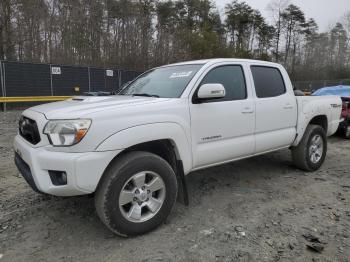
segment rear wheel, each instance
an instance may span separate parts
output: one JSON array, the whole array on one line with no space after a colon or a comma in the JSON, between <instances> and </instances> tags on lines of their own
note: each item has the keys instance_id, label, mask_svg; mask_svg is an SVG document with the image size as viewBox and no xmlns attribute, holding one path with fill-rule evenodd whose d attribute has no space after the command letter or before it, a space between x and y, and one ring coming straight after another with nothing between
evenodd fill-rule
<instances>
[{"instance_id":1,"label":"rear wheel","mask_svg":"<svg viewBox=\"0 0 350 262\"><path fill-rule=\"evenodd\" d=\"M292 158L295 165L299 168L306 171L314 171L320 168L323 163L324 162L327 150L327 141L325 131L323 128L317 125L309 125L306 130L303 137L298 146L292 148Z\"/></svg>"},{"instance_id":2,"label":"rear wheel","mask_svg":"<svg viewBox=\"0 0 350 262\"><path fill-rule=\"evenodd\" d=\"M113 232L123 236L130 236L142 234L152 230L164 222L167 217L170 213L175 202L177 193L177 182L175 174L170 165L163 159L156 155L146 152L130 152L116 160L106 171L99 186L96 191L95 202L96 209L99 216L103 223Z\"/></svg>"}]
</instances>

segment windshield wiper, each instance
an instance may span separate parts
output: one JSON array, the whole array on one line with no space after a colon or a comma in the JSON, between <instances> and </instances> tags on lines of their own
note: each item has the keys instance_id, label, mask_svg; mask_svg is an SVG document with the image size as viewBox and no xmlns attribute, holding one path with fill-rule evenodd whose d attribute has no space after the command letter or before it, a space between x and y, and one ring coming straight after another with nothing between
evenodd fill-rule
<instances>
[{"instance_id":1,"label":"windshield wiper","mask_svg":"<svg viewBox=\"0 0 350 262\"><path fill-rule=\"evenodd\" d=\"M144 93L140 93L138 94L132 94L132 96L140 96L151 97L155 97L159 98L159 96L157 95L150 94Z\"/></svg>"}]
</instances>

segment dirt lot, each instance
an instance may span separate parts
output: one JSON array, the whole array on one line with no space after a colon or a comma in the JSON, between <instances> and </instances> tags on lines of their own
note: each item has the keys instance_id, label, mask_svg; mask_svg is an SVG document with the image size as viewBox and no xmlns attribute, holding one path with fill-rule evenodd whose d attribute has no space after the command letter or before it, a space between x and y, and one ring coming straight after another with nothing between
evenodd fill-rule
<instances>
[{"instance_id":1,"label":"dirt lot","mask_svg":"<svg viewBox=\"0 0 350 262\"><path fill-rule=\"evenodd\" d=\"M12 140L16 133L19 112L0 113L0 262L7 261L291 261L350 261L350 142L336 137L330 138L328 156L321 170L307 174L292 167L289 150L286 150L194 173L188 176L188 183L190 191L190 206L186 207L178 203L166 224L155 231L140 237L125 239L113 235L101 224L95 212L92 198L85 197L64 198L45 196L34 193L20 176L13 163ZM318 253L306 246L311 245L324 250Z\"/></svg>"}]
</instances>

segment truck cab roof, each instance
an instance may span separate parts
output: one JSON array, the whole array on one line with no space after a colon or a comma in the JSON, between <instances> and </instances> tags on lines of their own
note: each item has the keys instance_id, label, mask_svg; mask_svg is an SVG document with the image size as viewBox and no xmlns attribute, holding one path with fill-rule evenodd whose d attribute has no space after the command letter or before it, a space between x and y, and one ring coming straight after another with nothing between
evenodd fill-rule
<instances>
[{"instance_id":1,"label":"truck cab roof","mask_svg":"<svg viewBox=\"0 0 350 262\"><path fill-rule=\"evenodd\" d=\"M177 63L176 63L165 65L164 66L182 65L195 64L211 64L225 62L244 63L255 63L273 66L277 66L280 67L280 65L276 63L266 61L249 59L233 58L215 58L211 59L195 60L194 60Z\"/></svg>"}]
</instances>

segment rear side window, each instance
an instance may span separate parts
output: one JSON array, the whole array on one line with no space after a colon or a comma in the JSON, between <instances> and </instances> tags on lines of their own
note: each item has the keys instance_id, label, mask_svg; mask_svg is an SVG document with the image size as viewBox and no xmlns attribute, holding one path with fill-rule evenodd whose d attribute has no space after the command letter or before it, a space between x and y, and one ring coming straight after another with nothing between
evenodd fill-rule
<instances>
[{"instance_id":1,"label":"rear side window","mask_svg":"<svg viewBox=\"0 0 350 262\"><path fill-rule=\"evenodd\" d=\"M238 65L227 65L223 66L220 66L213 69L205 76L200 85L212 83L218 83L223 85L225 89L226 93L224 98L211 101L209 102L229 101L246 99L247 95L244 75L242 67Z\"/></svg>"},{"instance_id":2,"label":"rear side window","mask_svg":"<svg viewBox=\"0 0 350 262\"><path fill-rule=\"evenodd\" d=\"M273 97L279 96L285 93L286 91L285 85L281 74L279 69L271 67L257 66L251 66L251 69L254 81L256 93L258 98L262 98Z\"/></svg>"}]
</instances>

